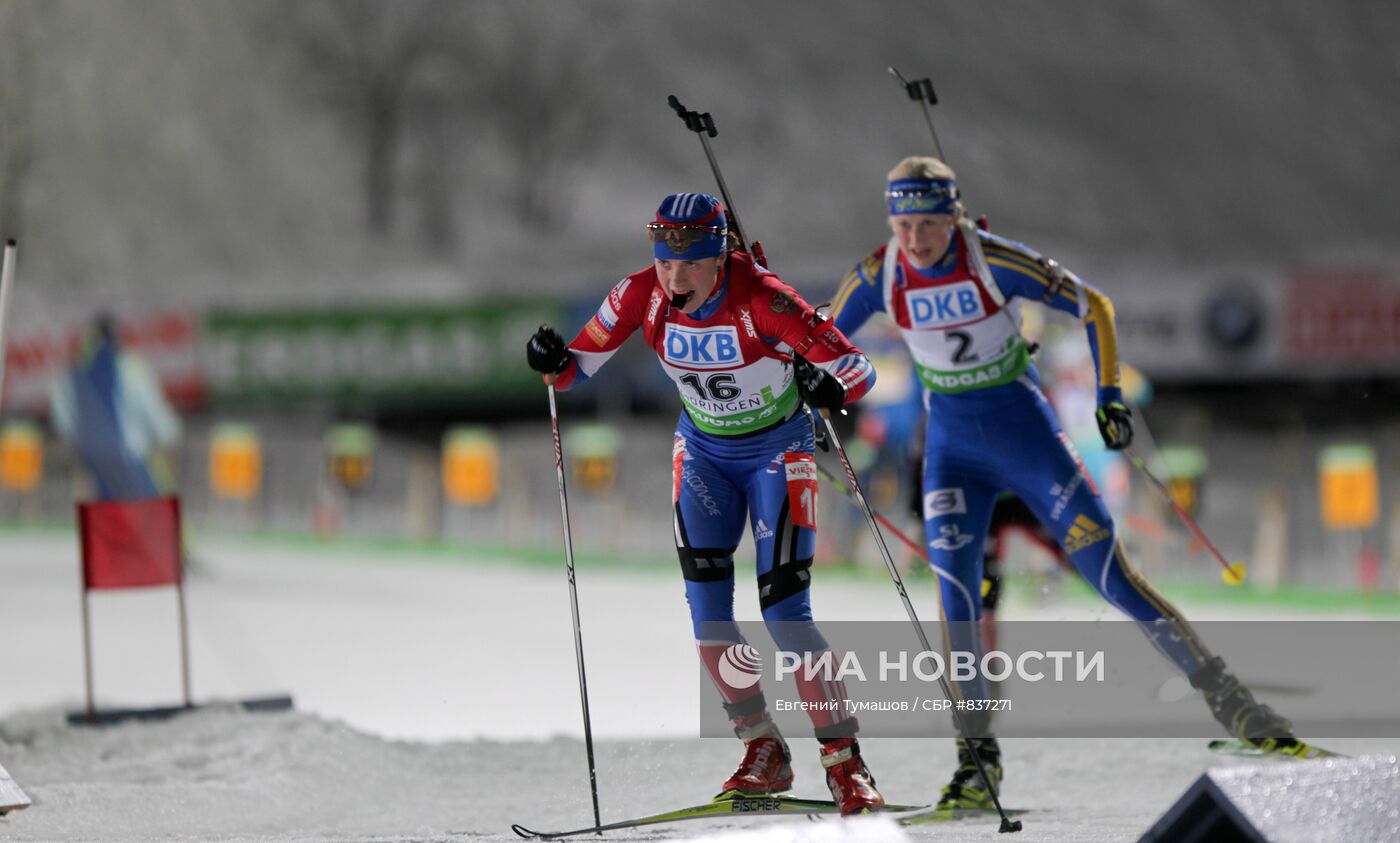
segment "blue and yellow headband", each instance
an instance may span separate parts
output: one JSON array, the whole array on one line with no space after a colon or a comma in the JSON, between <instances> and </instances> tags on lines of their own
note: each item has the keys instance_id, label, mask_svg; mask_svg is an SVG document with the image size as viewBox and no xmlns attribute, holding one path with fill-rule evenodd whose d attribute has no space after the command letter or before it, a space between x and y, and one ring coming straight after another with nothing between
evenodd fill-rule
<instances>
[{"instance_id":1,"label":"blue and yellow headband","mask_svg":"<svg viewBox=\"0 0 1400 843\"><path fill-rule=\"evenodd\" d=\"M918 177L893 180L889 182L886 192L891 215L910 214L954 214L960 194L954 181L950 179Z\"/></svg>"}]
</instances>

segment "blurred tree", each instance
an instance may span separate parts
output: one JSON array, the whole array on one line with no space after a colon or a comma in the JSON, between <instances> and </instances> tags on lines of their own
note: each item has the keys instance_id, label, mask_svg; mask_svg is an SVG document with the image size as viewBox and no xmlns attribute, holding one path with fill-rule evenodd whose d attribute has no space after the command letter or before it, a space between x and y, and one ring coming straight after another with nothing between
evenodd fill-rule
<instances>
[{"instance_id":1,"label":"blurred tree","mask_svg":"<svg viewBox=\"0 0 1400 843\"><path fill-rule=\"evenodd\" d=\"M712 184L696 144L664 107L666 93L714 113L724 129L717 149L743 214L787 272L826 278L878 234L879 178L899 156L929 146L922 122L883 72L886 63L936 78L943 100L935 119L974 209L990 213L996 230L1043 244L1070 263L1109 272L1136 265L1393 263L1400 169L1393 166L1396 65L1389 48L1400 35L1400 4L1361 3L1338 9L1302 0L1156 0L1116 5L1070 0L1055 4L795 3L503 0L121 0L0 0L0 233L24 237L26 290L67 310L118 300L158 304L381 296L388 276L400 297L438 296L464 279L487 286L528 259L542 267L566 252L584 272L612 272L618 247L639 236L631 215L661 190ZM518 283L545 291L565 283L533 271ZM998 61L986 63L980 45L995 42ZM364 236L397 228L408 237Z\"/></svg>"},{"instance_id":2,"label":"blurred tree","mask_svg":"<svg viewBox=\"0 0 1400 843\"><path fill-rule=\"evenodd\" d=\"M444 258L456 250L458 229L454 203L457 181L453 176L455 172L452 137L458 103L460 86L457 66L445 55L436 55L426 60L420 74L419 91L412 99L408 117L411 134L413 158L413 199L417 207L421 243L429 254Z\"/></svg>"},{"instance_id":3,"label":"blurred tree","mask_svg":"<svg viewBox=\"0 0 1400 843\"><path fill-rule=\"evenodd\" d=\"M8 2L0 5L0 238L23 237L25 224L24 213L27 187L35 156L34 85L36 56L33 47L40 17L45 13L44 6L31 2Z\"/></svg>"},{"instance_id":4,"label":"blurred tree","mask_svg":"<svg viewBox=\"0 0 1400 843\"><path fill-rule=\"evenodd\" d=\"M513 175L509 201L519 221L529 227L544 226L559 227L567 221L561 212L570 207L568 174L582 167L603 132L589 123L598 119L599 94L596 82L611 59L615 18L623 13L615 3L585 6L527 1L496 6L497 17L478 16L478 25L491 29L486 55L493 67L489 86L474 107L494 116L494 126L508 155L505 159Z\"/></svg>"},{"instance_id":5,"label":"blurred tree","mask_svg":"<svg viewBox=\"0 0 1400 843\"><path fill-rule=\"evenodd\" d=\"M420 71L433 57L445 54L462 35L462 5L440 0L319 0L315 2L279 6L279 14L291 19L294 41L325 102L350 120L362 137L364 160L365 223L372 234L390 234L394 226L399 183L398 165L405 126ZM443 245L450 241L450 205L443 204L430 215L429 238Z\"/></svg>"}]
</instances>

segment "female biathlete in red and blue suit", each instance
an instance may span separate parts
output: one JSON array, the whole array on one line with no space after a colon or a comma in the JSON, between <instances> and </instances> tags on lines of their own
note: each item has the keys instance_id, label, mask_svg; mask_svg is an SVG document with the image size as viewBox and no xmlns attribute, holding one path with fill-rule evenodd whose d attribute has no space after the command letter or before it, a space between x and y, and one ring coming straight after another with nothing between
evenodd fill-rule
<instances>
[{"instance_id":1,"label":"female biathlete in red and blue suit","mask_svg":"<svg viewBox=\"0 0 1400 843\"><path fill-rule=\"evenodd\" d=\"M829 647L813 623L809 593L815 545L817 479L812 421L800 405L836 409L865 395L876 376L866 357L787 285L744 252L729 249L727 217L720 201L706 194L682 193L666 197L648 228L654 251L653 265L618 282L571 344L545 326L529 341L529 364L541 373L557 375L556 387L568 390L593 376L632 333L640 332L678 388L683 407L674 438L672 487L675 538L699 652L746 747L745 758L720 793L765 794L788 790L793 779L789 748L772 722L759 683L721 665L745 645L733 617L734 557L747 517L757 550L757 574L761 612L780 650L819 658ZM843 814L872 810L884 804L860 755L843 685L797 672L799 689L814 726L829 787Z\"/></svg>"}]
</instances>

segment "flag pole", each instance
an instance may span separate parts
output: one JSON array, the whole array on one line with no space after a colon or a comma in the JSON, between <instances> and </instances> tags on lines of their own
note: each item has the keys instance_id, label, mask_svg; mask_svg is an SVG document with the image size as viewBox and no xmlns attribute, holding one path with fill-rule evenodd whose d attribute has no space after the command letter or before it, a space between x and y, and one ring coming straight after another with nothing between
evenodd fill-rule
<instances>
[{"instance_id":1,"label":"flag pole","mask_svg":"<svg viewBox=\"0 0 1400 843\"><path fill-rule=\"evenodd\" d=\"M191 688L188 631L188 621L185 596L185 550L182 540L178 547L176 555L177 574L176 583L179 627L181 647L181 667L183 699L185 708L193 708ZM175 512L176 536L180 536L180 510L178 497L170 497Z\"/></svg>"},{"instance_id":2,"label":"flag pole","mask_svg":"<svg viewBox=\"0 0 1400 843\"><path fill-rule=\"evenodd\" d=\"M5 359L7 346L5 339L7 317L15 280L17 253L17 242L13 239L8 239L4 247L2 267L0 265L0 397L3 393Z\"/></svg>"},{"instance_id":3,"label":"flag pole","mask_svg":"<svg viewBox=\"0 0 1400 843\"><path fill-rule=\"evenodd\" d=\"M96 723L96 712L93 685L91 631L89 602L90 598L85 577L82 586L82 610L86 704L87 719L89 723Z\"/></svg>"},{"instance_id":4,"label":"flag pole","mask_svg":"<svg viewBox=\"0 0 1400 843\"><path fill-rule=\"evenodd\" d=\"M189 647L188 640L188 627L184 587L183 568L183 563L181 569L181 576L176 585L181 647L182 687L184 705L187 709L193 707L191 691Z\"/></svg>"}]
</instances>

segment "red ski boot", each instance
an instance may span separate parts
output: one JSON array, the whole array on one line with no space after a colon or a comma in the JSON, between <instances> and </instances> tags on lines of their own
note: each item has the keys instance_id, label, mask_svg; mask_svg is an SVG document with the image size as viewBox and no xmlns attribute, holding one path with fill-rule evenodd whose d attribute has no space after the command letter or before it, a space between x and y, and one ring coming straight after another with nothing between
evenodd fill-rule
<instances>
[{"instance_id":1,"label":"red ski boot","mask_svg":"<svg viewBox=\"0 0 1400 843\"><path fill-rule=\"evenodd\" d=\"M745 755L738 768L725 783L716 800L738 795L769 795L789 790L793 781L790 750L766 711L736 721L736 733L746 746Z\"/></svg>"},{"instance_id":2,"label":"red ski boot","mask_svg":"<svg viewBox=\"0 0 1400 843\"><path fill-rule=\"evenodd\" d=\"M885 805L885 800L875 787L875 781L861 758L858 744L854 738L842 738L822 744L821 762L826 771L827 782L833 798L843 816L876 811Z\"/></svg>"}]
</instances>

